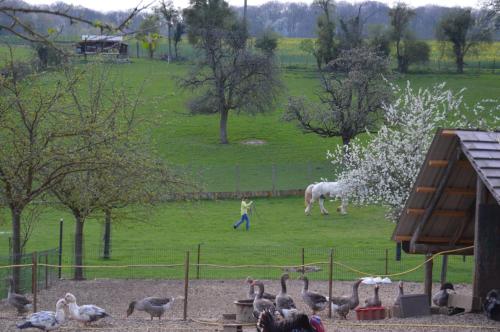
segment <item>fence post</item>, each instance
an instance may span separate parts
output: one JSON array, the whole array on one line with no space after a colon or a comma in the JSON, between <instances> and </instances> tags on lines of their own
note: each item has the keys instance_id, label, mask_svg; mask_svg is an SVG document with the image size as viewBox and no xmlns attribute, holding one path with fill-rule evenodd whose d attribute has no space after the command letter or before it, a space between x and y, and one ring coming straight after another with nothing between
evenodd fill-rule
<instances>
[{"instance_id":1,"label":"fence post","mask_svg":"<svg viewBox=\"0 0 500 332\"><path fill-rule=\"evenodd\" d=\"M305 273L305 249L303 248L301 249L301 253L302 269L302 275L306 274Z\"/></svg>"},{"instance_id":2,"label":"fence post","mask_svg":"<svg viewBox=\"0 0 500 332\"><path fill-rule=\"evenodd\" d=\"M311 161L308 161L307 168L307 173L308 179L307 179L309 183L312 182L313 177L312 176L312 166Z\"/></svg>"},{"instance_id":3,"label":"fence post","mask_svg":"<svg viewBox=\"0 0 500 332\"><path fill-rule=\"evenodd\" d=\"M274 164L272 164L272 192L274 197L276 194L276 175L277 177L276 170L276 165Z\"/></svg>"},{"instance_id":4,"label":"fence post","mask_svg":"<svg viewBox=\"0 0 500 332\"><path fill-rule=\"evenodd\" d=\"M494 58L493 61L492 73L494 74L495 72L495 68L496 70L495 66L496 68L496 58Z\"/></svg>"},{"instance_id":5,"label":"fence post","mask_svg":"<svg viewBox=\"0 0 500 332\"><path fill-rule=\"evenodd\" d=\"M201 244L198 244L197 253L197 260L196 275L196 279L199 279L200 277L200 260L201 248Z\"/></svg>"},{"instance_id":6,"label":"fence post","mask_svg":"<svg viewBox=\"0 0 500 332\"><path fill-rule=\"evenodd\" d=\"M433 303L431 302L432 296L432 277L433 265L433 261L430 254L424 256L426 261L425 264L424 288L424 292L428 297L428 302L430 306ZM428 261L426 260L431 259Z\"/></svg>"},{"instance_id":7,"label":"fence post","mask_svg":"<svg viewBox=\"0 0 500 332\"><path fill-rule=\"evenodd\" d=\"M236 184L235 189L236 189L236 193L239 194L240 190L240 166L237 164L235 167L235 180Z\"/></svg>"},{"instance_id":8,"label":"fence post","mask_svg":"<svg viewBox=\"0 0 500 332\"><path fill-rule=\"evenodd\" d=\"M62 256L63 232L63 218L60 219L59 232L59 239L58 258L58 278L61 279L62 271Z\"/></svg>"},{"instance_id":9,"label":"fence post","mask_svg":"<svg viewBox=\"0 0 500 332\"><path fill-rule=\"evenodd\" d=\"M442 286L446 281L447 275L448 259L448 255L443 255L442 258L442 266L440 279L441 283Z\"/></svg>"},{"instance_id":10,"label":"fence post","mask_svg":"<svg viewBox=\"0 0 500 332\"><path fill-rule=\"evenodd\" d=\"M397 261L401 261L401 242L397 242L396 245L396 255L395 260Z\"/></svg>"},{"instance_id":11,"label":"fence post","mask_svg":"<svg viewBox=\"0 0 500 332\"><path fill-rule=\"evenodd\" d=\"M138 59L139 57L139 42L136 42L136 55Z\"/></svg>"},{"instance_id":12,"label":"fence post","mask_svg":"<svg viewBox=\"0 0 500 332\"><path fill-rule=\"evenodd\" d=\"M185 269L184 288L184 303L183 316L183 320L186 321L187 319L187 313L188 297L189 277L189 251L186 252L185 263Z\"/></svg>"},{"instance_id":13,"label":"fence post","mask_svg":"<svg viewBox=\"0 0 500 332\"><path fill-rule=\"evenodd\" d=\"M386 247L385 252L385 275L388 275L388 250Z\"/></svg>"},{"instance_id":14,"label":"fence post","mask_svg":"<svg viewBox=\"0 0 500 332\"><path fill-rule=\"evenodd\" d=\"M48 270L48 252L45 256L45 289L48 289L48 279L49 275Z\"/></svg>"},{"instance_id":15,"label":"fence post","mask_svg":"<svg viewBox=\"0 0 500 332\"><path fill-rule=\"evenodd\" d=\"M33 308L34 312L37 312L37 286L38 278L37 273L38 273L37 269L37 265L38 255L36 251L32 253L32 283L33 303Z\"/></svg>"},{"instance_id":16,"label":"fence post","mask_svg":"<svg viewBox=\"0 0 500 332\"><path fill-rule=\"evenodd\" d=\"M329 298L330 300L332 298L332 294L333 276L333 249L330 249L330 253L329 270L329 282L328 286ZM331 318L332 316L331 300L330 302L329 300L328 307L328 318Z\"/></svg>"}]
</instances>

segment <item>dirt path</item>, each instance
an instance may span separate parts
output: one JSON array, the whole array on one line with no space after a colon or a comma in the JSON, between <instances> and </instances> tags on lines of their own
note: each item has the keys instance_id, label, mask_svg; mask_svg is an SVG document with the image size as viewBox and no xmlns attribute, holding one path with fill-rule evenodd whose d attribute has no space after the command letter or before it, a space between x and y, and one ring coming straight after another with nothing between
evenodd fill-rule
<instances>
[{"instance_id":1,"label":"dirt path","mask_svg":"<svg viewBox=\"0 0 500 332\"><path fill-rule=\"evenodd\" d=\"M150 296L174 296L179 297L183 295L183 281L177 280L108 280L102 279L79 282L62 280L49 290L44 290L39 293L38 310L54 310L55 302L67 292L74 293L79 304L95 304L106 309L112 317L96 323L88 328L83 328L73 321L68 322L59 330L64 331L101 331L105 332L118 331L154 332L177 331L222 331L220 323L223 313L234 313L236 309L232 301L245 298L247 289L243 280L191 280L188 299L188 322L182 321L183 309L183 301L178 299L162 321L151 321L145 312L136 312L128 318L124 316L130 301ZM455 316L435 315L420 318L402 319L393 318L369 322L356 320L355 311L349 314L347 321L337 319L329 320L326 311L320 314L329 332L356 331L403 331L407 332L418 331L500 331L500 323L488 321L484 315L476 314L468 314ZM13 310L3 300L0 304L0 332L16 331L15 324L20 321ZM302 282L293 279L288 286L289 293L294 299L299 309L309 313L300 297ZM397 283L389 285L381 285L380 292L382 303L388 306L392 304L397 293ZM334 282L333 295L349 295L352 282ZM405 283L405 294L418 293L423 292L423 285L416 283ZM311 281L310 289L327 295L327 283ZM365 298L372 296L373 292L372 286L362 285L360 289L360 302L364 303ZM279 288L279 281L265 281L266 291L277 294ZM455 286L457 293L470 294L470 286L460 284ZM245 327L243 331L255 331L254 327ZM211 322L215 324L202 324L195 321ZM386 324L377 326L372 324Z\"/></svg>"}]
</instances>

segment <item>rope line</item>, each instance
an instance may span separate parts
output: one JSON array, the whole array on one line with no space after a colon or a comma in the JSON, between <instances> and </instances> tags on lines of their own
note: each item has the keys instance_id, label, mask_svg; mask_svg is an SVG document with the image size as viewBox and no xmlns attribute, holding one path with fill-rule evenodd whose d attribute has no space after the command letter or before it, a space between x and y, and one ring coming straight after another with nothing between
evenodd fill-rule
<instances>
[{"instance_id":1,"label":"rope line","mask_svg":"<svg viewBox=\"0 0 500 332\"><path fill-rule=\"evenodd\" d=\"M24 264L12 265L0 266L0 269L12 268L17 267L30 267L34 264L29 263L31 264Z\"/></svg>"},{"instance_id":2,"label":"rope line","mask_svg":"<svg viewBox=\"0 0 500 332\"><path fill-rule=\"evenodd\" d=\"M63 268L92 268L97 269L101 268L105 269L128 268L155 268L178 267L184 266L184 264L140 264L118 265L62 265L39 263L37 265L42 267ZM281 269L292 268L297 268L299 269L303 267L318 265L327 265L330 263L320 261L318 262L314 262L301 265L235 265L227 266L229 265L211 264L206 263L200 264L190 264L190 266L195 266L233 269L244 268L277 268ZM412 268L405 271L389 274L382 274L377 276L384 277L391 277L404 275L418 270L428 262L441 255L462 251L474 248L474 246L469 246L463 248L448 250L437 253L431 256L422 263ZM333 264L339 266L363 276L377 275L378 274L364 272L341 262L333 261ZM34 264L20 264L18 265L12 265L0 266L0 269L19 267L30 267Z\"/></svg>"},{"instance_id":3,"label":"rope line","mask_svg":"<svg viewBox=\"0 0 500 332\"><path fill-rule=\"evenodd\" d=\"M47 267L60 268L58 267L65 268L126 268L147 267L177 267L184 266L184 264L141 264L119 265L62 265L52 264L38 263L37 266ZM29 264L30 267L33 264Z\"/></svg>"}]
</instances>

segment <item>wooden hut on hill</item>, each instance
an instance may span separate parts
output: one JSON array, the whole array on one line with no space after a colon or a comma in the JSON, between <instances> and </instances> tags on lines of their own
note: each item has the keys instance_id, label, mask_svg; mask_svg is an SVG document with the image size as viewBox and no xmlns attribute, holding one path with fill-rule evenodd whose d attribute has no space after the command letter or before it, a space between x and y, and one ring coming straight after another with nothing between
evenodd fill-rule
<instances>
[{"instance_id":1,"label":"wooden hut on hill","mask_svg":"<svg viewBox=\"0 0 500 332\"><path fill-rule=\"evenodd\" d=\"M500 133L468 130L439 129L436 134L427 155L392 237L394 241L401 242L404 250L409 253L428 255L448 250L459 250L449 254L474 255L473 297L480 303L490 289L500 288ZM426 292L430 294L432 279L432 261L426 269Z\"/></svg>"},{"instance_id":2,"label":"wooden hut on hill","mask_svg":"<svg viewBox=\"0 0 500 332\"><path fill-rule=\"evenodd\" d=\"M110 55L122 58L128 57L128 44L124 42L122 36L94 35L82 35L81 41L77 43L76 48L76 53L82 55L99 54Z\"/></svg>"}]
</instances>

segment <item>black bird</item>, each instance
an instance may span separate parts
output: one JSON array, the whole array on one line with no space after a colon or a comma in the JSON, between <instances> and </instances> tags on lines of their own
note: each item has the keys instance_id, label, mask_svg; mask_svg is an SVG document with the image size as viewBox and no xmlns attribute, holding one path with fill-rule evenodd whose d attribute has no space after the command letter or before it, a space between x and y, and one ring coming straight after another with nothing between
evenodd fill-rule
<instances>
[{"instance_id":1,"label":"black bird","mask_svg":"<svg viewBox=\"0 0 500 332\"><path fill-rule=\"evenodd\" d=\"M491 289L486 296L485 303L484 301L483 308L485 313L488 318L496 321L500 321L500 290L496 289Z\"/></svg>"},{"instance_id":2,"label":"black bird","mask_svg":"<svg viewBox=\"0 0 500 332\"><path fill-rule=\"evenodd\" d=\"M290 318L282 320L278 320L269 310L264 310L259 316L257 324L257 328L262 332L289 332L293 331L300 332L325 332L323 325L318 319L310 320L306 314L300 313Z\"/></svg>"}]
</instances>

